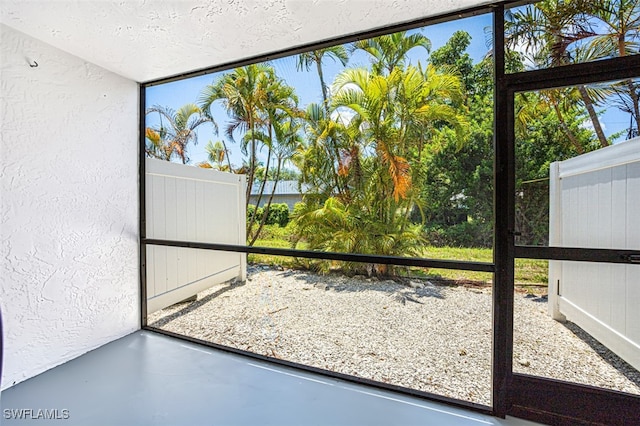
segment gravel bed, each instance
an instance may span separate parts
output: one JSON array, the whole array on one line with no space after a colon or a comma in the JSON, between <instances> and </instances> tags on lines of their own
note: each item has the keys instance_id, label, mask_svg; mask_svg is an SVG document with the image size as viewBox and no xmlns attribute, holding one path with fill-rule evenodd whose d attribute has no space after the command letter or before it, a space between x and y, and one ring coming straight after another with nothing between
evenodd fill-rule
<instances>
[{"instance_id":1,"label":"gravel bed","mask_svg":"<svg viewBox=\"0 0 640 426\"><path fill-rule=\"evenodd\" d=\"M331 274L323 276L297 270L277 270L264 266L249 266L248 282L219 284L199 294L196 301L175 305L150 315L148 322L151 326L228 346L329 370L487 405L491 402L491 290L487 287L437 285L433 281L415 280L401 282ZM546 298L516 293L514 327L514 371L587 384L633 393L640 394L640 373L613 354L572 323L562 324L547 316Z\"/></svg>"}]
</instances>

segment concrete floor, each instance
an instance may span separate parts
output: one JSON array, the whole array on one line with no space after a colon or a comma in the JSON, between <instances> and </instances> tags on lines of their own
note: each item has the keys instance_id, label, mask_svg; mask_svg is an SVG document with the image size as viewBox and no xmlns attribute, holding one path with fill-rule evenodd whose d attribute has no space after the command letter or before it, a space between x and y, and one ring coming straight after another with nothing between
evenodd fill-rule
<instances>
[{"instance_id":1,"label":"concrete floor","mask_svg":"<svg viewBox=\"0 0 640 426\"><path fill-rule=\"evenodd\" d=\"M501 419L368 387L254 360L146 331L138 331L2 392L1 399L3 425L148 425L460 425L535 425L530 422L512 418ZM42 420L51 415L54 420Z\"/></svg>"}]
</instances>

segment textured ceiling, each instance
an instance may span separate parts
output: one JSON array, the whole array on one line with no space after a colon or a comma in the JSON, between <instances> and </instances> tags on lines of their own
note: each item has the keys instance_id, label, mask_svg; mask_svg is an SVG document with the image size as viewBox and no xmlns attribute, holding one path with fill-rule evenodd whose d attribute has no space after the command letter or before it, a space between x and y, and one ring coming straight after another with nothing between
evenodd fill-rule
<instances>
[{"instance_id":1,"label":"textured ceiling","mask_svg":"<svg viewBox=\"0 0 640 426\"><path fill-rule=\"evenodd\" d=\"M119 0L0 0L0 22L15 29L123 76L139 82L145 82L272 52L403 22L459 10L490 2L486 0Z\"/></svg>"}]
</instances>

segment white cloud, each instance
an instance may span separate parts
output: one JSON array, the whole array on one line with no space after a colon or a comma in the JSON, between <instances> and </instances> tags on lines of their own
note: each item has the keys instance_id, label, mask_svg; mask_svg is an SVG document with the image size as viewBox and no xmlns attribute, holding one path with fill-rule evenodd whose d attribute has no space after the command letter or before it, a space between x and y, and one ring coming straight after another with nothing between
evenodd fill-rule
<instances>
[{"instance_id":1,"label":"white cloud","mask_svg":"<svg viewBox=\"0 0 640 426\"><path fill-rule=\"evenodd\" d=\"M579 127L593 131L595 131L595 129L593 123L590 119L585 119L579 126ZM606 124L600 120L600 125L604 133L605 130L606 132Z\"/></svg>"}]
</instances>

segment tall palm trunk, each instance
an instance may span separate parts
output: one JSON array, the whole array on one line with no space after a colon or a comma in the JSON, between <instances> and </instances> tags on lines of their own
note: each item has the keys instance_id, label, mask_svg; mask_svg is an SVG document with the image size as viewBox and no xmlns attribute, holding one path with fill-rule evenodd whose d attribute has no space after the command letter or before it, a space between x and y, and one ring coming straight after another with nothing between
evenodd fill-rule
<instances>
[{"instance_id":1,"label":"tall palm trunk","mask_svg":"<svg viewBox=\"0 0 640 426\"><path fill-rule=\"evenodd\" d=\"M579 85L578 89L594 127L594 130L600 143L601 147L605 147L610 145L604 134L598 117L596 113L592 102L584 85Z\"/></svg>"},{"instance_id":2,"label":"tall palm trunk","mask_svg":"<svg viewBox=\"0 0 640 426\"><path fill-rule=\"evenodd\" d=\"M264 191L270 166L270 163L272 151L272 143L269 146L264 178L262 181L256 202L256 208L251 218L250 222L247 226L247 236L251 235L251 231L255 223L257 215L257 210L262 198ZM261 223L258 231L252 238L250 245L256 240L260 230L262 228ZM272 139L271 127L269 125L269 138ZM274 190L275 188L275 183L277 183L277 179L274 183Z\"/></svg>"},{"instance_id":3,"label":"tall palm trunk","mask_svg":"<svg viewBox=\"0 0 640 426\"><path fill-rule=\"evenodd\" d=\"M322 93L323 99L323 104L328 117L329 112L328 99L328 98L322 67L321 62L321 58L317 58L315 62L316 62L316 66L321 86Z\"/></svg>"},{"instance_id":4,"label":"tall palm trunk","mask_svg":"<svg viewBox=\"0 0 640 426\"><path fill-rule=\"evenodd\" d=\"M576 150L577 153L580 154L584 153L584 148L580 144L571 130L564 119L564 117L555 99L552 102L553 107L561 127L567 137Z\"/></svg>"},{"instance_id":5,"label":"tall palm trunk","mask_svg":"<svg viewBox=\"0 0 640 426\"><path fill-rule=\"evenodd\" d=\"M282 160L281 158L278 158L277 166L274 184L271 191L268 201L263 211L263 215L260 222L258 229L248 245L251 246L254 244L257 239L267 220L268 215L273 198L275 193L276 187L276 183L278 182L281 170Z\"/></svg>"},{"instance_id":6,"label":"tall palm trunk","mask_svg":"<svg viewBox=\"0 0 640 426\"><path fill-rule=\"evenodd\" d=\"M254 136L255 127L252 114L253 113L249 112L249 127L251 131L252 135L250 143L250 161L249 170L247 178L246 198L245 203L245 212L248 208L250 199L251 191L254 179L254 173L256 165L256 142Z\"/></svg>"},{"instance_id":7,"label":"tall palm trunk","mask_svg":"<svg viewBox=\"0 0 640 426\"><path fill-rule=\"evenodd\" d=\"M227 161L228 166L229 170L230 173L234 173L231 162L228 148L224 140L224 139L221 140L224 150L224 154Z\"/></svg>"},{"instance_id":8,"label":"tall palm trunk","mask_svg":"<svg viewBox=\"0 0 640 426\"><path fill-rule=\"evenodd\" d=\"M323 105L326 115L326 120L330 119L330 113L328 101L328 96L327 92L322 68L321 57L317 57L315 62L319 78L322 91L323 101ZM340 161L340 157L336 142L329 135L328 139L331 152L335 159L335 161L332 161L332 172L334 179L334 183L339 193L343 192L341 188L337 170L336 169L336 163Z\"/></svg>"}]
</instances>

